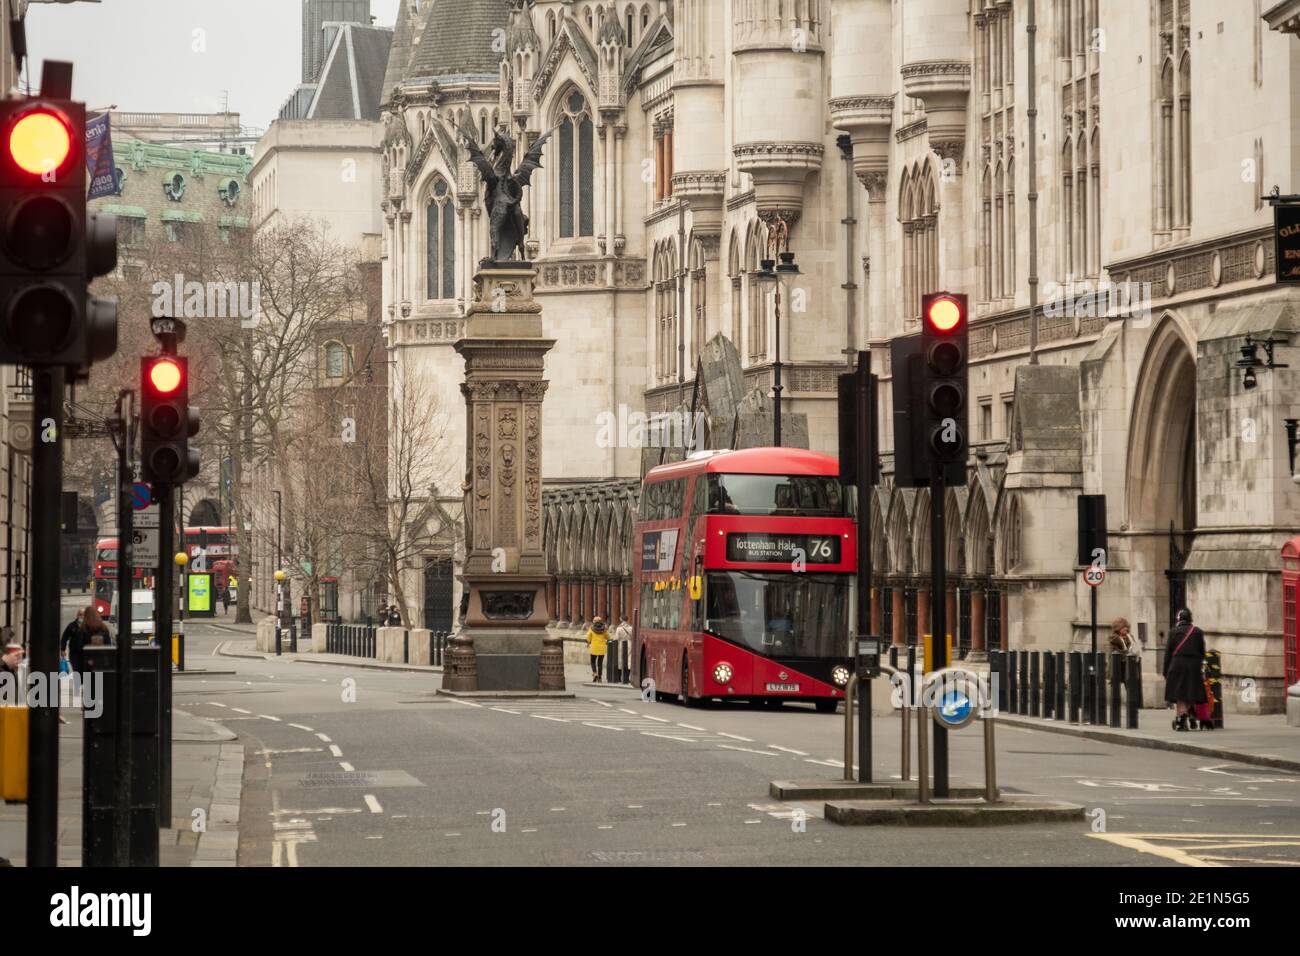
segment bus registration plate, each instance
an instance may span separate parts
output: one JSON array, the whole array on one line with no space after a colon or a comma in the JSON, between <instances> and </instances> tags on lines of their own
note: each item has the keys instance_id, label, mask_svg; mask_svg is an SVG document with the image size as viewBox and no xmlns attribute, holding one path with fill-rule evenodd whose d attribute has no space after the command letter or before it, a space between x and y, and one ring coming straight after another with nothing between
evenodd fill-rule
<instances>
[{"instance_id":1,"label":"bus registration plate","mask_svg":"<svg viewBox=\"0 0 1300 956\"><path fill-rule=\"evenodd\" d=\"M798 692L801 686L797 684L781 683L766 683L766 690L770 692Z\"/></svg>"}]
</instances>

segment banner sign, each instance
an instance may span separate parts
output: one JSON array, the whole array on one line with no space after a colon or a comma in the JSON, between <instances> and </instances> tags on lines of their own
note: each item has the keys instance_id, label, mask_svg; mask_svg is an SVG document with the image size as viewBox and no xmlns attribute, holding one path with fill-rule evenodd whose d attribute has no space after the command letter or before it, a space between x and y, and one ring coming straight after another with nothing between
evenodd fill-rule
<instances>
[{"instance_id":1,"label":"banner sign","mask_svg":"<svg viewBox=\"0 0 1300 956\"><path fill-rule=\"evenodd\" d=\"M90 179L88 201L119 194L120 190L112 145L109 114L105 113L87 120L85 149L87 168Z\"/></svg>"},{"instance_id":2,"label":"banner sign","mask_svg":"<svg viewBox=\"0 0 1300 956\"><path fill-rule=\"evenodd\" d=\"M1281 283L1300 283L1300 205L1279 204L1274 206L1275 225L1276 282Z\"/></svg>"},{"instance_id":3,"label":"banner sign","mask_svg":"<svg viewBox=\"0 0 1300 956\"><path fill-rule=\"evenodd\" d=\"M645 532L642 542L642 571L657 572L669 572L673 569L678 532L677 528L666 530Z\"/></svg>"},{"instance_id":4,"label":"banner sign","mask_svg":"<svg viewBox=\"0 0 1300 956\"><path fill-rule=\"evenodd\" d=\"M726 541L726 560L733 562L792 563L798 558L809 564L835 564L841 561L840 538L836 535L778 534L746 532L728 534Z\"/></svg>"}]
</instances>

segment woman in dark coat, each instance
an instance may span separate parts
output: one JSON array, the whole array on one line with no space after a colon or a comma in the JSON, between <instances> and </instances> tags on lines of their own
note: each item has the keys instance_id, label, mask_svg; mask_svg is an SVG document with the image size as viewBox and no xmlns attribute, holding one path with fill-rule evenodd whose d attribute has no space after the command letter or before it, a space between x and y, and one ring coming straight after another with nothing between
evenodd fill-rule
<instances>
[{"instance_id":1,"label":"woman in dark coat","mask_svg":"<svg viewBox=\"0 0 1300 956\"><path fill-rule=\"evenodd\" d=\"M1207 702L1202 669L1205 653L1204 633L1193 624L1190 610L1184 608L1178 612L1176 624L1170 631L1164 660L1165 692L1166 702L1176 703L1177 715L1173 722L1174 730L1183 731L1195 728L1194 704Z\"/></svg>"},{"instance_id":2,"label":"woman in dark coat","mask_svg":"<svg viewBox=\"0 0 1300 956\"><path fill-rule=\"evenodd\" d=\"M84 672L84 651L87 646L112 646L112 641L110 632L97 611L92 607L85 611L81 627L69 638L67 653L71 670L76 673Z\"/></svg>"}]
</instances>

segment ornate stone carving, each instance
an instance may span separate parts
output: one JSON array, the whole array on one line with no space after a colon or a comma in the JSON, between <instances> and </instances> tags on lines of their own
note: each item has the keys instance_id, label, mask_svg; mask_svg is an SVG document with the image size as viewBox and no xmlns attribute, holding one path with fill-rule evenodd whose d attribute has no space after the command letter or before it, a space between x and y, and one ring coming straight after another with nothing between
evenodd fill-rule
<instances>
[{"instance_id":1,"label":"ornate stone carving","mask_svg":"<svg viewBox=\"0 0 1300 956\"><path fill-rule=\"evenodd\" d=\"M535 591L484 591L480 594L484 616L492 620L527 620L533 615Z\"/></svg>"}]
</instances>

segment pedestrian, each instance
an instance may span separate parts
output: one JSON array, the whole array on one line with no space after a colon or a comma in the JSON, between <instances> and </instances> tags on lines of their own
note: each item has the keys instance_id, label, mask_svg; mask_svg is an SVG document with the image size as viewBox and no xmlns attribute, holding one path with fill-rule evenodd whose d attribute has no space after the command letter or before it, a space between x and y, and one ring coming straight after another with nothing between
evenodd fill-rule
<instances>
[{"instance_id":1,"label":"pedestrian","mask_svg":"<svg viewBox=\"0 0 1300 956\"><path fill-rule=\"evenodd\" d=\"M600 684L604 661L607 651L607 625L600 616L595 616L587 633L587 639L590 654L593 682Z\"/></svg>"},{"instance_id":2,"label":"pedestrian","mask_svg":"<svg viewBox=\"0 0 1300 956\"><path fill-rule=\"evenodd\" d=\"M1205 653L1204 633L1193 624L1191 610L1184 608L1178 612L1175 625L1170 632L1164 662L1165 700L1176 705L1177 712L1172 727L1177 731L1196 729L1195 704L1207 702L1202 669Z\"/></svg>"},{"instance_id":3,"label":"pedestrian","mask_svg":"<svg viewBox=\"0 0 1300 956\"><path fill-rule=\"evenodd\" d=\"M79 675L84 671L84 651L87 646L112 646L112 639L109 630L96 610L92 607L85 610L81 627L70 637L68 645L68 656L72 672Z\"/></svg>"},{"instance_id":4,"label":"pedestrian","mask_svg":"<svg viewBox=\"0 0 1300 956\"><path fill-rule=\"evenodd\" d=\"M221 600L223 607L223 615L228 616L231 596L230 595L230 587L228 583L221 589Z\"/></svg>"},{"instance_id":5,"label":"pedestrian","mask_svg":"<svg viewBox=\"0 0 1300 956\"><path fill-rule=\"evenodd\" d=\"M1137 641L1131 634L1129 622L1121 617L1114 620L1111 626L1110 647L1112 652L1122 654L1126 656L1140 656L1141 648Z\"/></svg>"},{"instance_id":6,"label":"pedestrian","mask_svg":"<svg viewBox=\"0 0 1300 956\"><path fill-rule=\"evenodd\" d=\"M79 608L76 613L74 620L69 623L62 633L60 644L60 651L65 660L68 656L68 651L69 645L73 637L82 626L86 608Z\"/></svg>"},{"instance_id":7,"label":"pedestrian","mask_svg":"<svg viewBox=\"0 0 1300 956\"><path fill-rule=\"evenodd\" d=\"M621 645L618 651L622 656L623 667L625 671L631 658L631 651L632 629L626 617L620 617L620 622L614 632L614 639L617 644Z\"/></svg>"}]
</instances>

